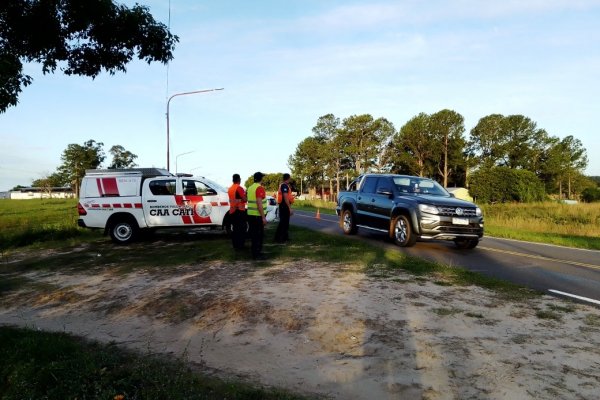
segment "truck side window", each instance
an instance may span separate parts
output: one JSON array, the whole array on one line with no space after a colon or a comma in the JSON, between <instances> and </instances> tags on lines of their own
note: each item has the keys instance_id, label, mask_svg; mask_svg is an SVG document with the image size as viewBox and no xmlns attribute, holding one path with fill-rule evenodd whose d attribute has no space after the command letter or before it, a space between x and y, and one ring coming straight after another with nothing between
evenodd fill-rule
<instances>
[{"instance_id":1,"label":"truck side window","mask_svg":"<svg viewBox=\"0 0 600 400\"><path fill-rule=\"evenodd\" d=\"M371 193L371 194L376 192L376 186L378 178L376 177L371 177L367 176L364 180L361 190L364 193Z\"/></svg>"},{"instance_id":2,"label":"truck side window","mask_svg":"<svg viewBox=\"0 0 600 400\"><path fill-rule=\"evenodd\" d=\"M191 180L184 180L182 181L183 191L183 195L188 195L186 196L194 195L198 195L198 191L196 187L196 182Z\"/></svg>"},{"instance_id":3,"label":"truck side window","mask_svg":"<svg viewBox=\"0 0 600 400\"><path fill-rule=\"evenodd\" d=\"M175 192L174 187L175 189L175 180L159 180L155 181L151 181L149 185L150 190L153 195L173 195Z\"/></svg>"},{"instance_id":4,"label":"truck side window","mask_svg":"<svg viewBox=\"0 0 600 400\"><path fill-rule=\"evenodd\" d=\"M183 190L183 195L190 195L207 196L216 195L217 191L211 188L204 183L200 181L192 180L182 180Z\"/></svg>"}]
</instances>

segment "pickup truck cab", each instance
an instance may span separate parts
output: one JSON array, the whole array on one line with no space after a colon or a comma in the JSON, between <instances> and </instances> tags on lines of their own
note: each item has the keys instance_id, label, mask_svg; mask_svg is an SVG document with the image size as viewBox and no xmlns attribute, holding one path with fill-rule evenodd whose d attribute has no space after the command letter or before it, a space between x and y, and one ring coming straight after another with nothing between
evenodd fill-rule
<instances>
[{"instance_id":1,"label":"pickup truck cab","mask_svg":"<svg viewBox=\"0 0 600 400\"><path fill-rule=\"evenodd\" d=\"M128 243L136 239L141 231L168 228L201 228L230 230L229 203L227 189L212 180L187 174L174 175L164 169L148 168L135 168L116 170L87 170L81 184L78 208L79 217L78 226L94 229L104 229L115 243L122 244ZM267 207L267 218L272 211L275 207Z\"/></svg>"},{"instance_id":2,"label":"pickup truck cab","mask_svg":"<svg viewBox=\"0 0 600 400\"><path fill-rule=\"evenodd\" d=\"M413 176L389 174L366 174L358 177L350 184L347 191L341 191L338 195L336 212L340 219L340 225L345 234L355 234L359 227L384 232L399 246L408 247L415 244L417 240L452 240L458 248L471 249L476 247L484 232L484 222L481 209L473 203L455 198L439 184L431 179Z\"/></svg>"}]
</instances>

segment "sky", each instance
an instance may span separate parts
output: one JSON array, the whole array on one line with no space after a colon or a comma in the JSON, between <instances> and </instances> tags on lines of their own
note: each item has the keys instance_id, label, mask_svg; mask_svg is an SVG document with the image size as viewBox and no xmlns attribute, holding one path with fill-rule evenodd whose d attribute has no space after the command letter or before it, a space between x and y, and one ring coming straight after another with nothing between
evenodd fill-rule
<instances>
[{"instance_id":1,"label":"sky","mask_svg":"<svg viewBox=\"0 0 600 400\"><path fill-rule=\"evenodd\" d=\"M180 38L169 65L136 60L127 65L127 73L103 74L95 79L42 73L40 64L25 64L25 72L34 78L33 84L23 89L18 104L0 115L0 192L24 185L55 172L68 145L94 140L104 144L107 166L111 159L108 149L117 144L137 155L138 166L167 168L167 100L174 94L220 88L224 90L173 97L169 104L170 172L188 172L210 178L228 187L233 173L240 173L243 181L257 171L267 173L290 172L288 160L302 140L310 136L319 117L330 113L341 119L363 114L386 118L399 130L412 116L451 108L465 118L465 137L481 118L491 114L524 115L555 137L575 136L587 150L589 161L585 174L600 177L600 0L409 0L403 1L269 0L261 1L137 0ZM135 1L123 1L130 7Z\"/></svg>"}]
</instances>

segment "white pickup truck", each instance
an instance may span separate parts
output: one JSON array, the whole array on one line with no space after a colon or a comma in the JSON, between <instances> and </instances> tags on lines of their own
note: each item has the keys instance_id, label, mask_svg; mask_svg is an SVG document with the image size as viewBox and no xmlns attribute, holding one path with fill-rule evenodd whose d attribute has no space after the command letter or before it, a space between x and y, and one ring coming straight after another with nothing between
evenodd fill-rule
<instances>
[{"instance_id":1,"label":"white pickup truck","mask_svg":"<svg viewBox=\"0 0 600 400\"><path fill-rule=\"evenodd\" d=\"M116 244L125 244L134 241L142 230L150 230L166 228L198 228L223 229L229 232L231 227L229 219L229 201L227 189L217 183L203 177L195 177L188 174L174 175L164 169L150 168L135 168L111 170L87 170L80 189L80 199L78 205L78 226L94 229L103 229ZM267 220L274 220L277 208L270 203L267 209Z\"/></svg>"}]
</instances>

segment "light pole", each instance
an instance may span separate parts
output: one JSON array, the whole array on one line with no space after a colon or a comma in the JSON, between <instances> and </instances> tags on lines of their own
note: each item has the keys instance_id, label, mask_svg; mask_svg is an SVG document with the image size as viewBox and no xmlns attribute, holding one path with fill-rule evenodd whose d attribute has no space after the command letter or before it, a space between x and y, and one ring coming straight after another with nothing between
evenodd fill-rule
<instances>
[{"instance_id":1,"label":"light pole","mask_svg":"<svg viewBox=\"0 0 600 400\"><path fill-rule=\"evenodd\" d=\"M224 90L224 88L219 88L215 89L210 89L200 90L188 92L177 93L169 97L167 104L166 118L167 120L167 170L170 171L170 135L169 116L169 112L170 102L174 97L186 95L216 91Z\"/></svg>"},{"instance_id":2,"label":"light pole","mask_svg":"<svg viewBox=\"0 0 600 400\"><path fill-rule=\"evenodd\" d=\"M195 150L192 151L181 153L177 155L176 156L176 175L178 171L178 158L181 156L195 152Z\"/></svg>"}]
</instances>

